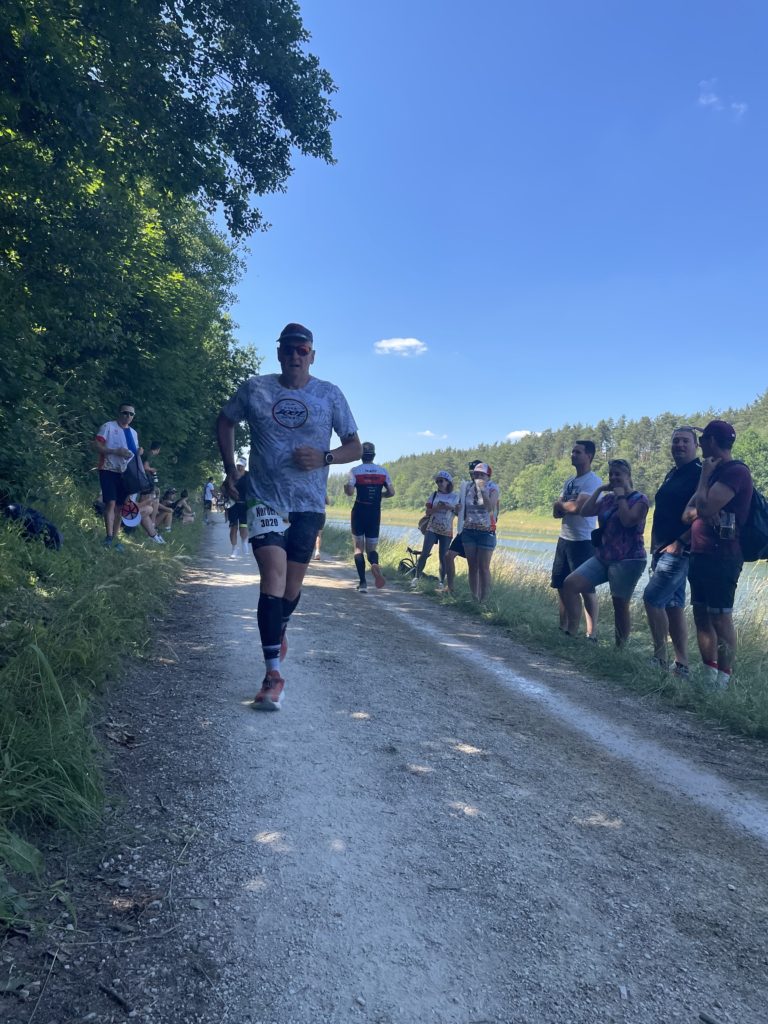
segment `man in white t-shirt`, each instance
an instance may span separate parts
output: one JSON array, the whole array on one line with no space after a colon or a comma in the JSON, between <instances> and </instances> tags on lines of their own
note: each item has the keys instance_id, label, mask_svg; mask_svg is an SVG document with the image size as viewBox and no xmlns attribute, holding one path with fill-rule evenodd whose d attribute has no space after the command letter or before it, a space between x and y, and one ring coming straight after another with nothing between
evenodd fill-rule
<instances>
[{"instance_id":1,"label":"man in white t-shirt","mask_svg":"<svg viewBox=\"0 0 768 1024\"><path fill-rule=\"evenodd\" d=\"M579 511L593 492L602 485L602 480L591 468L596 446L589 440L580 440L573 444L571 458L576 474L565 482L561 495L553 506L553 517L563 520L552 569L551 587L558 590L560 628L565 631L567 624L566 610L562 598L562 588L567 576L594 555L591 534L597 523L596 517L583 517ZM592 591L583 594L583 599L588 639L596 639L598 604L596 592Z\"/></svg>"},{"instance_id":2,"label":"man in white t-shirt","mask_svg":"<svg viewBox=\"0 0 768 1024\"><path fill-rule=\"evenodd\" d=\"M329 465L355 462L362 453L356 425L344 395L336 385L309 375L315 356L312 332L300 324L290 323L281 331L277 353L282 373L249 377L224 406L217 422L218 441L227 477L224 488L232 499L237 499L234 441L236 423L247 421L251 430L250 463L246 496L249 539L261 573L257 619L266 669L262 687L252 703L256 710L278 710L285 685L279 666L287 650L285 633L289 619L300 599L301 589L318 531L324 526ZM332 432L340 438L340 447L329 449Z\"/></svg>"},{"instance_id":3,"label":"man in white t-shirt","mask_svg":"<svg viewBox=\"0 0 768 1024\"><path fill-rule=\"evenodd\" d=\"M213 477L209 477L205 483L203 493L204 515L204 520L205 524L210 524L214 522L212 515L213 503L215 492Z\"/></svg>"},{"instance_id":4,"label":"man in white t-shirt","mask_svg":"<svg viewBox=\"0 0 768 1024\"><path fill-rule=\"evenodd\" d=\"M100 456L98 466L106 532L103 546L122 551L122 546L119 540L119 530L121 521L120 510L128 494L122 476L131 460L139 457L138 435L131 425L135 416L135 408L132 402L123 402L119 404L117 420L108 421L100 427L93 444Z\"/></svg>"}]
</instances>

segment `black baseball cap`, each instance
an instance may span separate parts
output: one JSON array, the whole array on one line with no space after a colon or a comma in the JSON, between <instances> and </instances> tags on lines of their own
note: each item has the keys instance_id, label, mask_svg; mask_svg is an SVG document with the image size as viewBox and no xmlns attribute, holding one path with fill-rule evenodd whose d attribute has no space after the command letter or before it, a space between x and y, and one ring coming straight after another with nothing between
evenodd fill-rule
<instances>
[{"instance_id":1,"label":"black baseball cap","mask_svg":"<svg viewBox=\"0 0 768 1024\"><path fill-rule=\"evenodd\" d=\"M278 340L278 344L290 340L303 341L313 346L313 334L309 329L298 323L289 323L283 329Z\"/></svg>"}]
</instances>

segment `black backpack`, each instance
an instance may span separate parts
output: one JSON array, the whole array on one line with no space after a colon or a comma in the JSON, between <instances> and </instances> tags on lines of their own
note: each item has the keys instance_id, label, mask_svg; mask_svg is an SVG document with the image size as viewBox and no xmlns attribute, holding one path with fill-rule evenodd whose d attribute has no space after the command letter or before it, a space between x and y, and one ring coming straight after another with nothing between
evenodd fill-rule
<instances>
[{"instance_id":1,"label":"black backpack","mask_svg":"<svg viewBox=\"0 0 768 1024\"><path fill-rule=\"evenodd\" d=\"M36 509L18 504L11 504L2 509L5 517L20 524L22 536L29 540L41 538L46 548L57 551L61 549L63 539L59 529Z\"/></svg>"},{"instance_id":2,"label":"black backpack","mask_svg":"<svg viewBox=\"0 0 768 1024\"><path fill-rule=\"evenodd\" d=\"M752 562L768 558L768 499L756 488L754 488L747 520L739 530L739 540L745 562Z\"/></svg>"}]
</instances>

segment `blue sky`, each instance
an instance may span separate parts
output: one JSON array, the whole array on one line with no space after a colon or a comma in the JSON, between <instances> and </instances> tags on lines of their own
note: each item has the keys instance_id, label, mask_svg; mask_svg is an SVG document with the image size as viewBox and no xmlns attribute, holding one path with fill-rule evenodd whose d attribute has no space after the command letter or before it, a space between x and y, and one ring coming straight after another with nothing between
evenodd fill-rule
<instances>
[{"instance_id":1,"label":"blue sky","mask_svg":"<svg viewBox=\"0 0 768 1024\"><path fill-rule=\"evenodd\" d=\"M480 448L514 433L582 421L748 404L768 387L768 188L767 80L765 70L768 6L761 2L643 3L487 0L479 5L437 0L304 0L301 7L313 51L336 80L335 167L299 158L286 194L264 198L260 204L273 228L253 237L234 315L241 337L265 353L264 373L277 369L273 340L287 321L298 320L315 331L316 375L341 385L359 422L361 437L375 441L381 461L447 446Z\"/></svg>"}]
</instances>

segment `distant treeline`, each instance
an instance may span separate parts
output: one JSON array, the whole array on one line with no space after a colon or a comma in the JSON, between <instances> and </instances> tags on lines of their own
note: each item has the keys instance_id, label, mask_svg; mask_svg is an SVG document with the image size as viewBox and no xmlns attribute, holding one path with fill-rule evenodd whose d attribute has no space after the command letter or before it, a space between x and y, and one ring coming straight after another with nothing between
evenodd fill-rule
<instances>
[{"instance_id":1,"label":"distant treeline","mask_svg":"<svg viewBox=\"0 0 768 1024\"><path fill-rule=\"evenodd\" d=\"M387 506L414 509L421 507L433 489L432 476L439 469L447 469L460 478L467 476L467 463L474 458L482 458L492 465L494 479L502 490L502 510L517 509L547 513L560 492L564 480L574 472L570 464L570 448L577 439L593 439L598 450L592 468L607 481L607 463L610 458L621 457L628 459L632 465L634 486L652 498L671 465L670 438L675 427L682 425L704 426L708 420L719 416L734 424L738 434L734 454L748 464L759 487L768 491L768 394L767 390L758 400L743 409L711 410L684 416L666 412L654 418L601 420L594 424L575 423L527 436L516 442L503 442L464 450L452 448L403 457L387 465L397 493ZM342 501L344 477L339 475L329 478L329 496L333 502Z\"/></svg>"}]
</instances>

